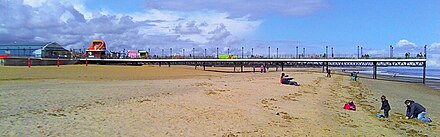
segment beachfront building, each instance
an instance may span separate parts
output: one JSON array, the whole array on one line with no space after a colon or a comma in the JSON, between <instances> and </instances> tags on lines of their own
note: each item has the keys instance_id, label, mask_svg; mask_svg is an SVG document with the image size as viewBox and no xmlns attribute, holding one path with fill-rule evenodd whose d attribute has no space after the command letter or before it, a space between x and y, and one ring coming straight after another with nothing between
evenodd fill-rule
<instances>
[{"instance_id":1,"label":"beachfront building","mask_svg":"<svg viewBox=\"0 0 440 137\"><path fill-rule=\"evenodd\" d=\"M128 58L137 58L138 54L139 53L135 50L128 50Z\"/></svg>"},{"instance_id":2,"label":"beachfront building","mask_svg":"<svg viewBox=\"0 0 440 137\"><path fill-rule=\"evenodd\" d=\"M91 44L87 50L86 51L87 57L90 58L105 58L106 56L106 45L104 41L102 40L93 40Z\"/></svg>"},{"instance_id":3,"label":"beachfront building","mask_svg":"<svg viewBox=\"0 0 440 137\"><path fill-rule=\"evenodd\" d=\"M9 58L21 58L25 57L25 58L29 57L38 58L70 58L71 54L72 53L68 50L64 48L59 44L55 42L42 42L38 43L18 43L0 44L0 56L6 57Z\"/></svg>"}]
</instances>

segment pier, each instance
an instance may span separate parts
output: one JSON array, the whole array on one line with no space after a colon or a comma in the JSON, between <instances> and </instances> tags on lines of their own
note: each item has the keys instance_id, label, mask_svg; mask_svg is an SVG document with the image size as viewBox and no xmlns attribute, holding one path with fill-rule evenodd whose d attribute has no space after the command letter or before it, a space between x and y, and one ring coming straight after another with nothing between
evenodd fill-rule
<instances>
[{"instance_id":1,"label":"pier","mask_svg":"<svg viewBox=\"0 0 440 137\"><path fill-rule=\"evenodd\" d=\"M282 72L285 66L299 66L297 65L306 66L306 65L321 66L322 68L322 72L328 71L330 66L333 67L354 67L358 66L363 67L373 67L373 73L372 78L377 80L377 67L401 66L410 67L423 67L423 82L425 85L426 79L426 59L80 59L80 61L85 62L86 60L91 63L106 64L147 64L168 65L170 68L172 64L181 65L194 65L196 70L197 66L202 66L205 71L207 66L215 66L220 65L226 63L233 66L235 73L236 67L240 67L240 72L243 72L243 68L246 66L252 66L255 72L255 67L259 67L259 65L263 64L276 67L276 72L280 66Z\"/></svg>"}]
</instances>

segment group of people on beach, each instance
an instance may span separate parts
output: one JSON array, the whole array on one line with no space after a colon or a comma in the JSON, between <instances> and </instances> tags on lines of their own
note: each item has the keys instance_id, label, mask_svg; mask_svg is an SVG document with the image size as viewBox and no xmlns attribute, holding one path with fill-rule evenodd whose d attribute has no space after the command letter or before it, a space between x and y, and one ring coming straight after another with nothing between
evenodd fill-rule
<instances>
[{"instance_id":1,"label":"group of people on beach","mask_svg":"<svg viewBox=\"0 0 440 137\"><path fill-rule=\"evenodd\" d=\"M424 122L432 122L432 119L428 117L425 117L426 113L427 115L426 108L412 100L405 100L404 103L407 108L406 109L406 115L405 119L417 118L418 119ZM376 116L382 118L388 118L389 116L389 112L391 109L387 99L386 100L386 96L382 95L381 98L381 100L382 104L379 112L378 113ZM356 108L353 102L351 101L346 104L345 103L344 109L351 110L356 110ZM380 114L380 111L382 111L383 109L383 114Z\"/></svg>"}]
</instances>

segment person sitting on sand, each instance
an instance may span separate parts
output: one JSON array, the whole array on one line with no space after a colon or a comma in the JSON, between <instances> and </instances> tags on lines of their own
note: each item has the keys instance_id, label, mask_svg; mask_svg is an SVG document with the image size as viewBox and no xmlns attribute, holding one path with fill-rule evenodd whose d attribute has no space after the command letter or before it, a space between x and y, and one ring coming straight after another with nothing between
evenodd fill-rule
<instances>
[{"instance_id":1,"label":"person sitting on sand","mask_svg":"<svg viewBox=\"0 0 440 137\"><path fill-rule=\"evenodd\" d=\"M356 105L352 102L354 101L350 101L344 105L344 109L349 110L354 110L355 112L356 108Z\"/></svg>"},{"instance_id":2,"label":"person sitting on sand","mask_svg":"<svg viewBox=\"0 0 440 137\"><path fill-rule=\"evenodd\" d=\"M382 95L381 98L382 103L381 110L384 110L384 117L387 118L388 118L390 109L390 106L387 99L386 100L386 96Z\"/></svg>"},{"instance_id":3,"label":"person sitting on sand","mask_svg":"<svg viewBox=\"0 0 440 137\"><path fill-rule=\"evenodd\" d=\"M417 117L420 120L424 122L431 122L433 121L429 118L425 118L426 113L427 114L426 110L423 106L418 103L415 102L411 100L407 100L404 102L407 107L406 115L406 119L415 118Z\"/></svg>"},{"instance_id":4,"label":"person sitting on sand","mask_svg":"<svg viewBox=\"0 0 440 137\"><path fill-rule=\"evenodd\" d=\"M285 84L299 86L299 84L295 81L293 81L293 78L287 77L289 76L284 73L281 74L280 82L281 84Z\"/></svg>"}]
</instances>

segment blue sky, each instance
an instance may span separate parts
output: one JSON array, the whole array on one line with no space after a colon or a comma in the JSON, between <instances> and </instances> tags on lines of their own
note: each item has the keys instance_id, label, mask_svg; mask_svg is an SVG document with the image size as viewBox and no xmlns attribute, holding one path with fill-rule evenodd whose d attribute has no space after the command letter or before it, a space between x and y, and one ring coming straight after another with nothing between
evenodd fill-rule
<instances>
[{"instance_id":1,"label":"blue sky","mask_svg":"<svg viewBox=\"0 0 440 137\"><path fill-rule=\"evenodd\" d=\"M252 1L242 0L227 0L217 1L195 0L132 0L128 1L112 0L62 0L58 1L46 0L0 0L0 12L9 14L0 15L0 42L23 41L56 41L70 48L78 49L86 46L94 39L103 39L111 50L133 49L137 50L151 48L153 54L159 54L158 51L171 47L178 51L185 49L189 52L193 47L200 51L206 48L210 54L214 54L214 48L219 47L223 53L230 47L232 54L239 54L242 46L246 48L247 54L253 47L255 54L267 55L267 47L271 46L274 53L276 48L280 49L280 54L293 54L296 46L307 48L307 53L323 53L326 46L335 47L335 54L355 54L357 45L364 47L364 53L380 56L384 56L388 54L389 45L393 45L398 55L402 55L406 52L410 52L414 55L423 50L423 45L427 44L431 65L440 65L440 1L435 0L415 1L411 0L393 1L374 0L370 1L314 0L256 0Z\"/></svg>"}]
</instances>

